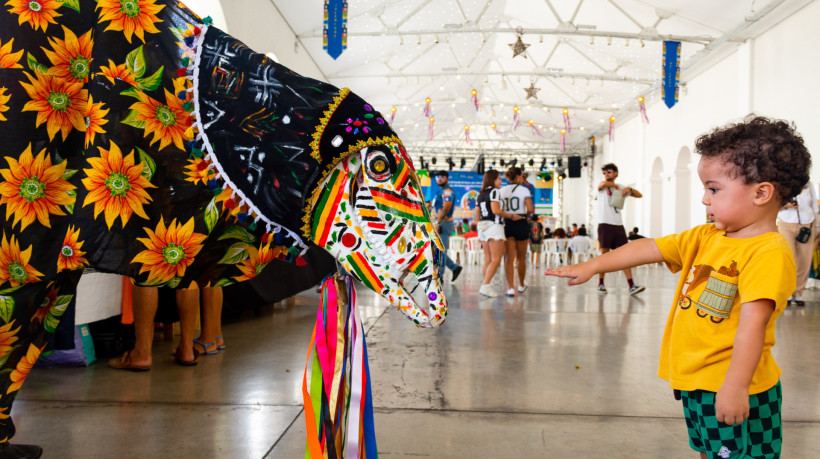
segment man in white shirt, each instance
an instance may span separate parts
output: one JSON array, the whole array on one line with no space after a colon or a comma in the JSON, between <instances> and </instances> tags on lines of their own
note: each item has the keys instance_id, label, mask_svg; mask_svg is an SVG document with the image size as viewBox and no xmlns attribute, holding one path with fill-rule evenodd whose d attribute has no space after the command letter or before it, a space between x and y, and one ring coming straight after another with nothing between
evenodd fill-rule
<instances>
[{"instance_id":1,"label":"man in white shirt","mask_svg":"<svg viewBox=\"0 0 820 459\"><path fill-rule=\"evenodd\" d=\"M631 187L625 187L616 183L615 180L618 176L618 168L614 163L608 163L601 168L605 179L598 185L598 236L601 254L606 253L627 243L627 237L623 223L621 211L626 197L641 198L643 194ZM637 285L633 282L631 268L624 269L629 286L629 293L633 295L643 291L646 287ZM598 292L603 294L608 293L604 284L604 273L600 273L599 278Z\"/></svg>"}]
</instances>

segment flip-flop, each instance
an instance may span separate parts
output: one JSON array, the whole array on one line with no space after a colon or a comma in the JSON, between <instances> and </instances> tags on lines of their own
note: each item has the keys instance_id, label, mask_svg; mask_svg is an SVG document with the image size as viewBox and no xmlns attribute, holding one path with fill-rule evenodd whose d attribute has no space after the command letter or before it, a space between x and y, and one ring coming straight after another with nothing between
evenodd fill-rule
<instances>
[{"instance_id":1,"label":"flip-flop","mask_svg":"<svg viewBox=\"0 0 820 459\"><path fill-rule=\"evenodd\" d=\"M183 366L193 366L197 365L198 355L199 357L199 352L195 349L193 350L194 354L194 359L190 361L185 361L180 358L178 354L178 347L177 350L174 354L174 360L178 365Z\"/></svg>"},{"instance_id":2,"label":"flip-flop","mask_svg":"<svg viewBox=\"0 0 820 459\"><path fill-rule=\"evenodd\" d=\"M226 349L226 345L224 343L224 339L222 345L218 345L217 348L218 351L224 350ZM216 339L214 340L218 340L223 338L223 336L221 335L214 338Z\"/></svg>"},{"instance_id":3,"label":"flip-flop","mask_svg":"<svg viewBox=\"0 0 820 459\"><path fill-rule=\"evenodd\" d=\"M210 343L204 343L198 339L194 339L192 343L202 346L203 350L204 351L200 354L207 355L214 355L218 353L218 347L217 347L212 351L208 351L208 347L212 346L216 346L216 340Z\"/></svg>"},{"instance_id":4,"label":"flip-flop","mask_svg":"<svg viewBox=\"0 0 820 459\"><path fill-rule=\"evenodd\" d=\"M150 365L135 365L131 363L130 356L131 350L129 350L120 357L116 357L112 358L108 361L108 366L115 369L125 370L137 372L142 372L150 370Z\"/></svg>"}]
</instances>

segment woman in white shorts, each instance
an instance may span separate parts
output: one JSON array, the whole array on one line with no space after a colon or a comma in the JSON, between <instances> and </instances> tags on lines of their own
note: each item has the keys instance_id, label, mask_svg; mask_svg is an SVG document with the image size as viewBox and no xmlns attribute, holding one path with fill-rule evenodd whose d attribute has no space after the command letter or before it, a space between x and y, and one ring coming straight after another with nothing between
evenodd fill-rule
<instances>
[{"instance_id":1,"label":"woman in white shorts","mask_svg":"<svg viewBox=\"0 0 820 459\"><path fill-rule=\"evenodd\" d=\"M503 218L521 218L516 215L509 214L502 210L499 191L502 182L498 171L490 170L484 174L482 187L477 199L475 219L477 223L478 237L482 243L485 256L482 270L483 281L478 293L485 296L491 297L498 296L491 286L492 281L504 255L506 238L501 220Z\"/></svg>"}]
</instances>

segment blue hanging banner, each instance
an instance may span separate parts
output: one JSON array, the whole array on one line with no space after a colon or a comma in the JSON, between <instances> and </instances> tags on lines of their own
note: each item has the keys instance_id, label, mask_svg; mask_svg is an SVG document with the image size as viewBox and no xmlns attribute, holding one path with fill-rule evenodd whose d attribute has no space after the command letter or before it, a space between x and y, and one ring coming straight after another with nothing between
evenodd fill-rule
<instances>
[{"instance_id":1,"label":"blue hanging banner","mask_svg":"<svg viewBox=\"0 0 820 459\"><path fill-rule=\"evenodd\" d=\"M680 42L674 41L663 41L663 74L662 97L668 108L672 108L678 100L679 96L680 64L680 54L681 46Z\"/></svg>"},{"instance_id":2,"label":"blue hanging banner","mask_svg":"<svg viewBox=\"0 0 820 459\"><path fill-rule=\"evenodd\" d=\"M323 47L333 59L337 59L347 47L347 14L348 2L345 0L325 0L324 7Z\"/></svg>"}]
</instances>

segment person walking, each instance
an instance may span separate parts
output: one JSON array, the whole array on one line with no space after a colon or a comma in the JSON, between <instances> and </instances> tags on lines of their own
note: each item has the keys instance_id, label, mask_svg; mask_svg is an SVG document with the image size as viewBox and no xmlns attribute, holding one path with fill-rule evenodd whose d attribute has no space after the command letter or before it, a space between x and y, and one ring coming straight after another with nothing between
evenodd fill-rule
<instances>
[{"instance_id":1,"label":"person walking","mask_svg":"<svg viewBox=\"0 0 820 459\"><path fill-rule=\"evenodd\" d=\"M602 255L627 243L627 237L623 224L621 211L626 197L642 198L642 194L637 190L631 187L626 187L616 183L615 180L618 176L618 168L614 163L608 163L601 168L605 179L598 185L598 237L600 244L600 250ZM645 288L634 283L631 268L627 267L623 270L628 282L630 296L642 292ZM603 294L608 293L603 280L605 275L602 271L599 276L598 292Z\"/></svg>"},{"instance_id":2,"label":"person walking","mask_svg":"<svg viewBox=\"0 0 820 459\"><path fill-rule=\"evenodd\" d=\"M462 271L462 267L450 258L447 254L449 247L449 240L454 231L453 213L454 209L455 193L449 186L449 175L447 171L441 170L436 173L436 181L440 189L433 201L432 206L436 219L436 230L440 237L444 248L444 254L445 267L452 271L452 281L455 281ZM443 280L444 268L439 275L440 280Z\"/></svg>"},{"instance_id":3,"label":"person walking","mask_svg":"<svg viewBox=\"0 0 820 459\"><path fill-rule=\"evenodd\" d=\"M537 215L532 215L529 225L530 227L529 238L531 258L531 263L534 268L540 266L540 257L543 239L543 225L541 224Z\"/></svg>"},{"instance_id":4,"label":"person walking","mask_svg":"<svg viewBox=\"0 0 820 459\"><path fill-rule=\"evenodd\" d=\"M533 205L531 193L524 183L523 169L516 167L510 167L505 174L509 184L500 189L500 195L503 205L504 211L511 216L516 216L517 218L505 218L504 224L506 240L506 250L505 273L509 288L505 292L507 296L514 296L518 293L523 293L528 286L525 282L527 261L526 254L529 241L529 226L526 218L533 213ZM517 289L514 275L515 263L519 263L517 269L519 281Z\"/></svg>"},{"instance_id":5,"label":"person walking","mask_svg":"<svg viewBox=\"0 0 820 459\"><path fill-rule=\"evenodd\" d=\"M815 238L817 234L816 227L816 214L820 211L813 185L809 181L795 199L782 207L778 213L778 230L786 239L793 252L797 271L796 287L788 302L804 307L803 292L807 283L812 262Z\"/></svg>"},{"instance_id":6,"label":"person walking","mask_svg":"<svg viewBox=\"0 0 820 459\"><path fill-rule=\"evenodd\" d=\"M494 170L488 170L484 175L481 191L478 195L475 218L477 222L478 238L482 242L484 253L484 263L482 269L482 284L479 290L480 295L491 297L497 296L497 292L492 287L492 281L504 255L506 239L501 219L505 217L516 218L519 217L505 212L502 208L499 190L501 186L501 178L499 172Z\"/></svg>"}]
</instances>

